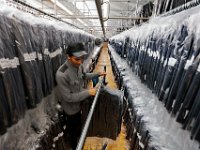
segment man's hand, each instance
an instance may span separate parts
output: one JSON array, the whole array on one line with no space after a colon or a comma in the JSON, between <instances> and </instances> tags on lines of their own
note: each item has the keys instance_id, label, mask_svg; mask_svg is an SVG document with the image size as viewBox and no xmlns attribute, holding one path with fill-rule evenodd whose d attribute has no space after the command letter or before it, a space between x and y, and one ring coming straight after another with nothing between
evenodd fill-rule
<instances>
[{"instance_id":1,"label":"man's hand","mask_svg":"<svg viewBox=\"0 0 200 150\"><path fill-rule=\"evenodd\" d=\"M89 88L89 93L91 96L95 96L97 92L98 87L99 89L100 84L98 82L95 87L90 89Z\"/></svg>"},{"instance_id":2,"label":"man's hand","mask_svg":"<svg viewBox=\"0 0 200 150\"><path fill-rule=\"evenodd\" d=\"M90 96L95 96L97 91L97 89L96 88L93 88L89 89L89 92Z\"/></svg>"},{"instance_id":3,"label":"man's hand","mask_svg":"<svg viewBox=\"0 0 200 150\"><path fill-rule=\"evenodd\" d=\"M102 72L101 73L100 71L99 76L106 76L107 73L104 71Z\"/></svg>"}]
</instances>

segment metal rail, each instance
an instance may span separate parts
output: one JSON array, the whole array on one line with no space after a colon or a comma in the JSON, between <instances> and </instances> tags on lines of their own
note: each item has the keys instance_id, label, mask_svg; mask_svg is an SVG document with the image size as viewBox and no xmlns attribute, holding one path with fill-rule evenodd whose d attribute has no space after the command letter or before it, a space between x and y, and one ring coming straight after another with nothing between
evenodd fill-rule
<instances>
[{"instance_id":1,"label":"metal rail","mask_svg":"<svg viewBox=\"0 0 200 150\"><path fill-rule=\"evenodd\" d=\"M100 93L101 88L103 84L103 79L101 79L99 83L100 84L97 90L97 92L94 98L94 100L90 109L88 116L86 120L86 122L82 131L82 133L77 146L76 150L82 150L84 142L85 142L86 137L87 133L90 123L95 107Z\"/></svg>"}]
</instances>

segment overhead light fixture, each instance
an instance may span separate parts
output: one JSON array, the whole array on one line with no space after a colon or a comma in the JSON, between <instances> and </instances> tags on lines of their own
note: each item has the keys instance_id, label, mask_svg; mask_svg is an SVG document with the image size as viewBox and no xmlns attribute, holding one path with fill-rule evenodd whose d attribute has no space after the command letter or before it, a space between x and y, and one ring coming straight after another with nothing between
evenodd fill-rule
<instances>
[{"instance_id":1,"label":"overhead light fixture","mask_svg":"<svg viewBox=\"0 0 200 150\"><path fill-rule=\"evenodd\" d=\"M84 21L78 18L75 20L77 20L86 26L88 26Z\"/></svg>"},{"instance_id":2,"label":"overhead light fixture","mask_svg":"<svg viewBox=\"0 0 200 150\"><path fill-rule=\"evenodd\" d=\"M66 12L70 15L74 15L74 13L67 8L61 3L57 0L49 0L52 2ZM83 24L83 25L88 26L84 21L78 18L75 19Z\"/></svg>"},{"instance_id":3,"label":"overhead light fixture","mask_svg":"<svg viewBox=\"0 0 200 150\"><path fill-rule=\"evenodd\" d=\"M49 0L58 6L59 7L66 12L71 15L73 15L73 12L71 11L62 4L57 0Z\"/></svg>"}]
</instances>

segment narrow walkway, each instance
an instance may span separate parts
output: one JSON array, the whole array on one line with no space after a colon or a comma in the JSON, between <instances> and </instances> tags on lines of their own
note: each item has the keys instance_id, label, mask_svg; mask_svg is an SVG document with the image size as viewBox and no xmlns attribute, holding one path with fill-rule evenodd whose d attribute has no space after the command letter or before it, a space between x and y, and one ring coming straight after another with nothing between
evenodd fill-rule
<instances>
[{"instance_id":1,"label":"narrow walkway","mask_svg":"<svg viewBox=\"0 0 200 150\"><path fill-rule=\"evenodd\" d=\"M103 144L108 143L106 150L128 150L128 143L126 139L125 140L126 135L126 131L123 125L122 124L121 132L119 136L116 141L114 141L110 139L105 138L89 137L86 140L83 150L101 150ZM106 81L109 83L106 85L113 89L115 89L117 88L117 84L115 81L114 75L112 71L112 68L109 55L108 52L108 47L107 43L104 43L103 48L100 55L98 62L94 71L94 72L98 72L103 71L104 66L106 66L106 73L107 71ZM92 86L91 82L88 86Z\"/></svg>"}]
</instances>

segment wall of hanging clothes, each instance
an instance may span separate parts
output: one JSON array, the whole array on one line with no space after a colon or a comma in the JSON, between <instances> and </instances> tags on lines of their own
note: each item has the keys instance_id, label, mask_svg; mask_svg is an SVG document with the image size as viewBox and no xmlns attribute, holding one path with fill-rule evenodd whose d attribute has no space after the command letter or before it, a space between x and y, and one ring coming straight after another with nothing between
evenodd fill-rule
<instances>
[{"instance_id":1,"label":"wall of hanging clothes","mask_svg":"<svg viewBox=\"0 0 200 150\"><path fill-rule=\"evenodd\" d=\"M191 0L178 0L180 1L174 0L158 0L157 3L155 10L157 15L167 12L182 5L187 3L188 2L193 1Z\"/></svg>"},{"instance_id":2,"label":"wall of hanging clothes","mask_svg":"<svg viewBox=\"0 0 200 150\"><path fill-rule=\"evenodd\" d=\"M0 11L0 82L1 89L0 92L0 133L1 135L5 133L7 128L18 122L22 118L23 118L27 109L34 108L41 102L43 98L50 94L56 84L55 79L55 74L58 68L66 59L64 54L66 50L68 43L79 41L85 43L89 54L93 51L95 38L87 33L74 29L68 25L54 21L51 21L35 17L29 14L24 13L9 7L2 7Z\"/></svg>"},{"instance_id":3,"label":"wall of hanging clothes","mask_svg":"<svg viewBox=\"0 0 200 150\"><path fill-rule=\"evenodd\" d=\"M200 17L199 14L199 6L187 10L174 15L163 17L158 17L150 20L148 24L145 24L140 27L135 27L132 29L119 35L112 37L109 42L110 44L121 57L129 66L132 72L140 78L141 82L147 86L151 90L153 94L157 96L159 101L161 101L168 112L176 121L182 124L182 129L186 129L191 138L200 142L199 118L200 114L199 100L200 82L200 78L199 73L200 69L199 65L200 61L200 35L199 37L200 30L199 26L200 22L196 18ZM134 134L137 127L137 123L141 121L136 121L132 127L128 127L128 129L133 130L133 134ZM133 104L129 103L131 111L131 113L135 114ZM127 112L127 122L130 122L130 112ZM131 119L133 121L139 117L133 115ZM117 78L124 77L119 72ZM113 63L114 69L117 64ZM133 137L133 135L129 136L127 137ZM141 134L147 134L146 132Z\"/></svg>"}]
</instances>

